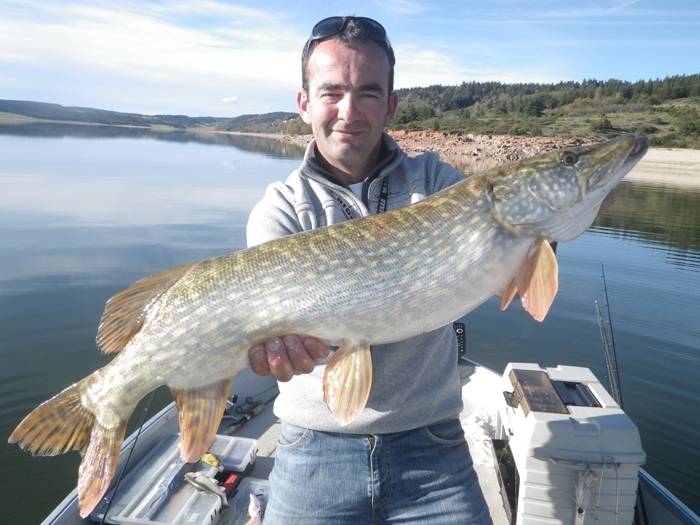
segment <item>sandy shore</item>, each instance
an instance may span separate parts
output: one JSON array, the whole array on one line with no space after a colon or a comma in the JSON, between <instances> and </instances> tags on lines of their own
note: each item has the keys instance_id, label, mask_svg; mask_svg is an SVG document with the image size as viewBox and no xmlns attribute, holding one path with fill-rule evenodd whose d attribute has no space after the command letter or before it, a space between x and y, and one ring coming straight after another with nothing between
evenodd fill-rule
<instances>
[{"instance_id":1,"label":"sandy shore","mask_svg":"<svg viewBox=\"0 0 700 525\"><path fill-rule=\"evenodd\" d=\"M426 151L433 151L439 154L442 159L452 164L465 173L474 173L493 166L533 156L540 152L575 145L572 141L564 139L536 137L481 135L460 135L428 131L393 131L389 133L408 154L413 155ZM700 150L665 148L651 148L639 164L626 176L626 180L655 185L664 185L700 189ZM302 146L308 144L311 136L281 136L269 135Z\"/></svg>"}]
</instances>

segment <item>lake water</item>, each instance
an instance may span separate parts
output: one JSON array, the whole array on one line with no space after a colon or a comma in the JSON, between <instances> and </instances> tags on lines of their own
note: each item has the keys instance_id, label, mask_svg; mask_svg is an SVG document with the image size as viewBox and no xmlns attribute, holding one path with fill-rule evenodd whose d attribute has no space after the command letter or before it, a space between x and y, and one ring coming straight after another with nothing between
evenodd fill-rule
<instances>
[{"instance_id":1,"label":"lake water","mask_svg":"<svg viewBox=\"0 0 700 525\"><path fill-rule=\"evenodd\" d=\"M3 523L36 524L76 485L78 454L36 459L4 441L19 420L39 403L110 360L95 349L95 331L106 299L141 276L184 262L223 254L244 247L247 214L270 182L283 179L298 165L302 150L268 140L245 137L199 137L185 133L151 134L143 131L89 126L30 125L0 128L0 450L0 506ZM544 325L533 322L516 304L502 314L493 300L468 316L468 356L500 372L508 361L533 361L550 367L560 363L589 367L607 384L593 301L601 298L601 262L605 265L626 412L639 427L647 457L646 468L697 512L700 508L699 385L700 343L700 192L622 183L615 203L582 238L559 246L560 292ZM150 412L168 401L168 395L159 390Z\"/></svg>"}]
</instances>

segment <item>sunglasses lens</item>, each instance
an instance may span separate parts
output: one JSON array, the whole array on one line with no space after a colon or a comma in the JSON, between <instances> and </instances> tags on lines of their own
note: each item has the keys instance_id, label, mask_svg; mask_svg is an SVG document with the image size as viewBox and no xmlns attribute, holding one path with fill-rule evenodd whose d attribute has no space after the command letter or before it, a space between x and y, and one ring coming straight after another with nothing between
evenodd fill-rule
<instances>
[{"instance_id":1,"label":"sunglasses lens","mask_svg":"<svg viewBox=\"0 0 700 525\"><path fill-rule=\"evenodd\" d=\"M334 16L319 21L312 29L311 39L319 39L334 35L342 31L346 23L346 17Z\"/></svg>"},{"instance_id":2,"label":"sunglasses lens","mask_svg":"<svg viewBox=\"0 0 700 525\"><path fill-rule=\"evenodd\" d=\"M313 42L330 37L342 32L350 20L354 20L357 23L361 24L368 37L384 46L387 52L392 66L394 65L394 55L384 27L378 22L370 18L365 17L343 16L332 16L324 19L320 21L313 27L311 35L305 44L304 49L304 54L306 54Z\"/></svg>"},{"instance_id":3,"label":"sunglasses lens","mask_svg":"<svg viewBox=\"0 0 700 525\"><path fill-rule=\"evenodd\" d=\"M334 16L322 20L313 27L310 39L315 40L330 37L343 31L347 23L351 19L361 23L370 34L374 37L383 40L387 39L385 30L381 24L371 18L363 17L350 17Z\"/></svg>"},{"instance_id":4,"label":"sunglasses lens","mask_svg":"<svg viewBox=\"0 0 700 525\"><path fill-rule=\"evenodd\" d=\"M357 17L356 19L365 25L366 29L370 30L373 35L382 39L387 39L386 32L383 26L376 21L370 18L362 17Z\"/></svg>"}]
</instances>

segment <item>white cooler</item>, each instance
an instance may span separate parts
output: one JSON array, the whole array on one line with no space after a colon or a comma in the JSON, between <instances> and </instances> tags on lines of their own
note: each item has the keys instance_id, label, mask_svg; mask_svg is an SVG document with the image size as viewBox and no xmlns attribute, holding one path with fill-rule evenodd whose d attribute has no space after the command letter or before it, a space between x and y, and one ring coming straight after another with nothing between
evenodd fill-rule
<instances>
[{"instance_id":1,"label":"white cooler","mask_svg":"<svg viewBox=\"0 0 700 525\"><path fill-rule=\"evenodd\" d=\"M589 369L569 366L545 368L529 363L509 363L503 375L503 389L506 402L499 414L495 447L503 495L511 522L516 525L553 524L627 525L633 523L639 468L646 460L637 428L607 392Z\"/></svg>"}]
</instances>

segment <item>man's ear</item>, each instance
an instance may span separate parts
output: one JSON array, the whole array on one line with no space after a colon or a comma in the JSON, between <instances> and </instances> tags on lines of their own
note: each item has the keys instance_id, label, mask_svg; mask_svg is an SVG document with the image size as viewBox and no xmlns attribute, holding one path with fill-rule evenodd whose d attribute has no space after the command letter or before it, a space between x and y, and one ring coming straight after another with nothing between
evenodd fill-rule
<instances>
[{"instance_id":1,"label":"man's ear","mask_svg":"<svg viewBox=\"0 0 700 525\"><path fill-rule=\"evenodd\" d=\"M311 125L311 118L310 114L309 105L308 95L306 90L302 88L298 91L297 96L297 104L300 116L305 123Z\"/></svg>"},{"instance_id":2,"label":"man's ear","mask_svg":"<svg viewBox=\"0 0 700 525\"><path fill-rule=\"evenodd\" d=\"M391 123L397 108L398 102L398 95L393 91L388 98L387 113L384 125L387 126Z\"/></svg>"}]
</instances>

